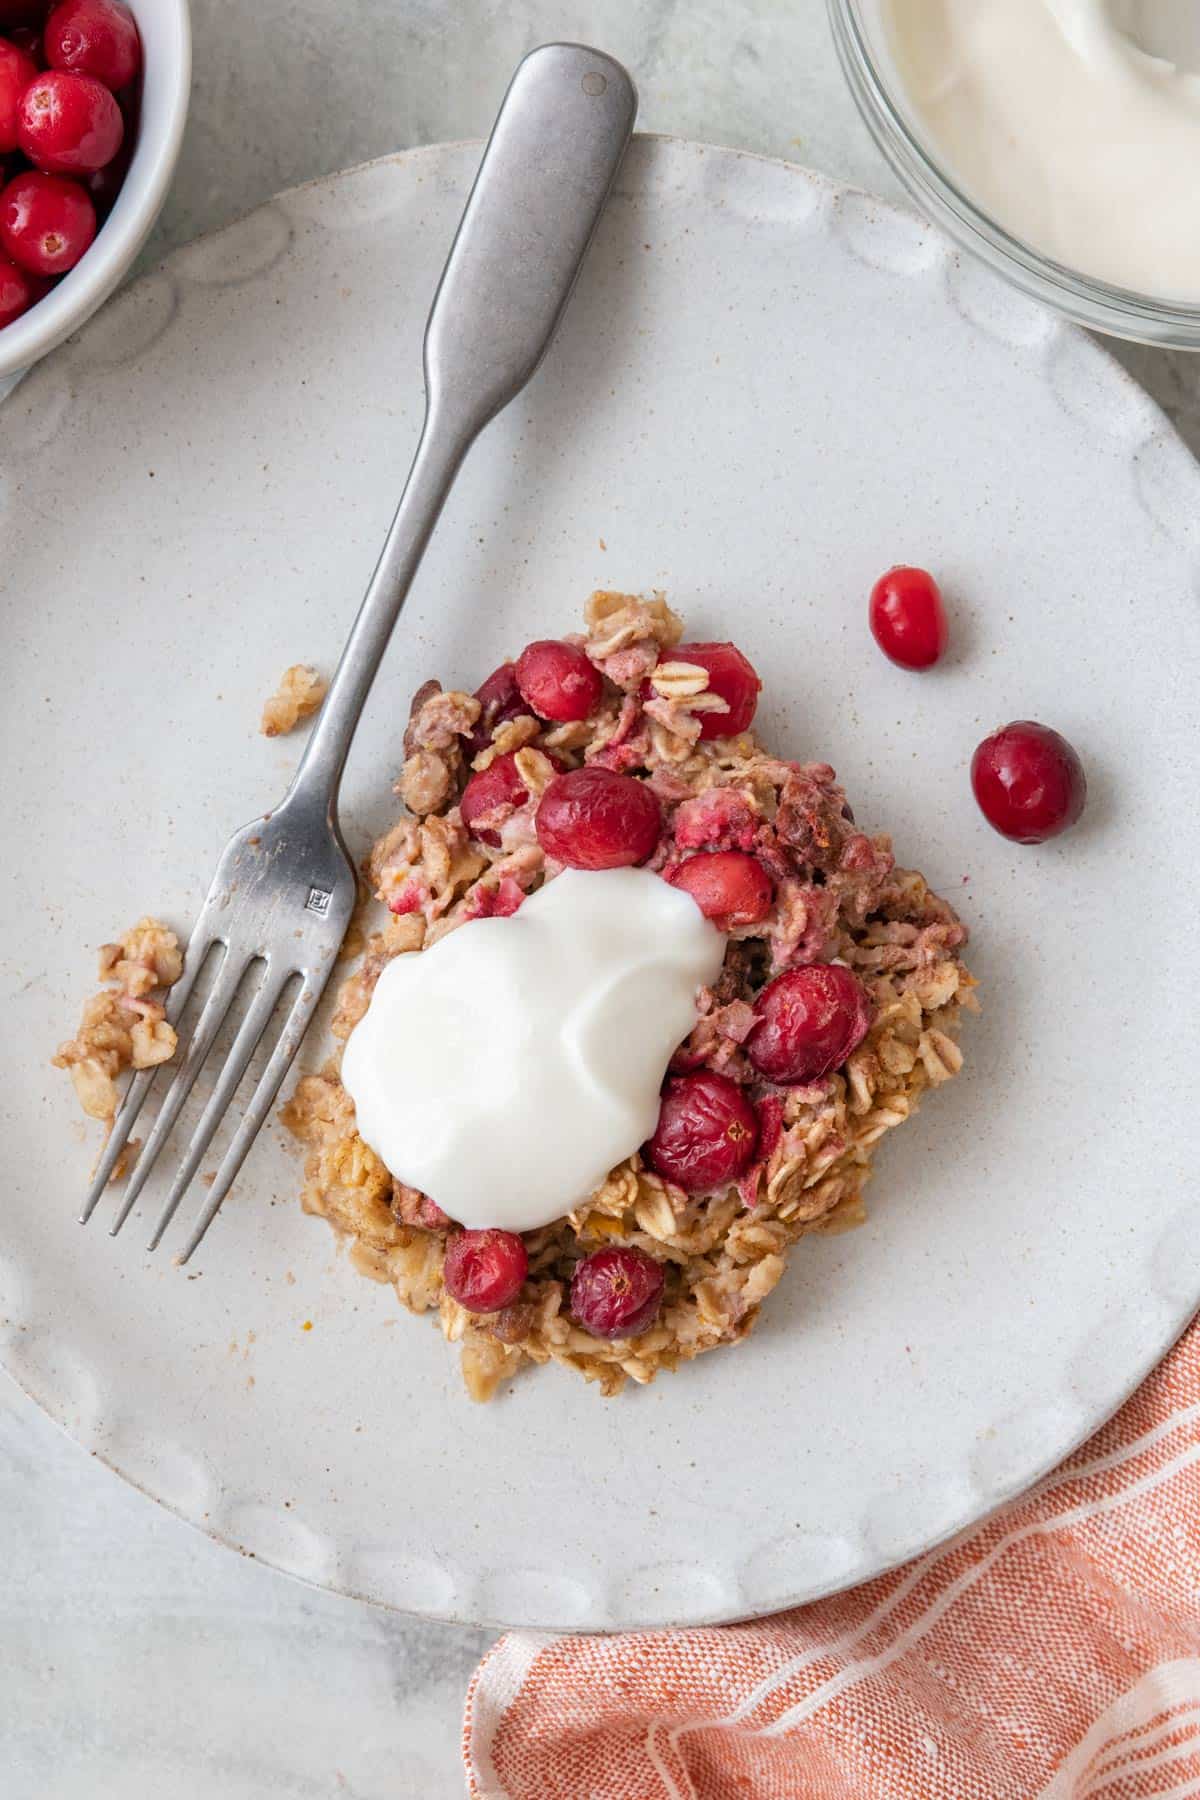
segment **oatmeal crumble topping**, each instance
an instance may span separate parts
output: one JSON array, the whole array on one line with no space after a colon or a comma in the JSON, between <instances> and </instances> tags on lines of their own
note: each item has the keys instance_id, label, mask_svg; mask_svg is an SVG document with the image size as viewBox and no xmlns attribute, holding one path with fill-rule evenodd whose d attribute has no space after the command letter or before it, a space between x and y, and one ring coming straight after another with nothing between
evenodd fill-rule
<instances>
[{"instance_id":1,"label":"oatmeal crumble topping","mask_svg":"<svg viewBox=\"0 0 1200 1800\"><path fill-rule=\"evenodd\" d=\"M77 1036L60 1045L52 1065L69 1071L83 1112L110 1128L119 1103L118 1077L128 1069L147 1069L172 1058L177 1046L176 1033L165 1017L165 992L182 973L182 954L176 935L158 920L146 916L120 940L100 947L99 978L109 984L85 1003ZM119 1180L129 1166L135 1146L127 1146L111 1177Z\"/></svg>"},{"instance_id":2,"label":"oatmeal crumble topping","mask_svg":"<svg viewBox=\"0 0 1200 1800\"><path fill-rule=\"evenodd\" d=\"M264 704L260 726L261 734L271 737L288 733L300 722L312 716L322 705L329 683L313 666L297 663L286 669L275 692Z\"/></svg>"},{"instance_id":3,"label":"oatmeal crumble topping","mask_svg":"<svg viewBox=\"0 0 1200 1800\"><path fill-rule=\"evenodd\" d=\"M428 1197L396 1181L355 1130L354 1108L334 1065L300 1080L282 1118L307 1148L302 1204L354 1240L353 1261L362 1272L391 1285L410 1311L435 1313L446 1339L460 1346L467 1391L481 1401L526 1362L565 1364L610 1393L747 1334L799 1237L858 1224L875 1144L963 1065L957 1035L961 1008L974 1006L973 982L960 960L966 929L917 872L896 868L888 837L861 832L829 765L795 763L767 753L752 731L712 736L729 704L711 687L709 670L680 654L683 624L663 599L597 591L587 602L581 646L605 683L590 717L554 725L495 699L507 689L500 670L474 696L427 682L414 700L397 791L408 810L374 846L364 867L372 894L388 911L340 992L332 1033L343 1042L363 1015L383 967L477 918L509 914L560 868L543 853L533 821L555 771L593 764L645 780L663 806L665 831L647 867L670 875L693 854L726 849L754 855L772 879L774 903L759 923L732 926L720 980L700 994L696 1025L673 1059L676 1074L709 1070L734 1080L751 1097L758 1123L756 1158L736 1183L707 1193L686 1194L633 1154L582 1205L549 1227L522 1234L530 1267L518 1300L492 1315L468 1312L446 1292L441 1273L451 1224ZM847 966L870 999L870 1028L842 1066L805 1086L774 1086L757 1072L744 1049L762 986L785 971L834 960ZM662 1309L640 1336L608 1342L582 1329L569 1313L570 1281L582 1258L609 1246L629 1247L657 1260L666 1275ZM511 782L466 825L459 805L466 782L503 757L513 758Z\"/></svg>"}]
</instances>

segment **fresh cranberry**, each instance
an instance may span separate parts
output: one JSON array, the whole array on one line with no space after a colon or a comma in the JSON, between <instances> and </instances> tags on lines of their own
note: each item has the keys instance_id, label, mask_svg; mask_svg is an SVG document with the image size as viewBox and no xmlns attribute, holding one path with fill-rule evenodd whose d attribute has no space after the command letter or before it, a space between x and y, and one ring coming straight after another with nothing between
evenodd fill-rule
<instances>
[{"instance_id":1,"label":"fresh cranberry","mask_svg":"<svg viewBox=\"0 0 1200 1800\"><path fill-rule=\"evenodd\" d=\"M748 729L754 717L762 684L753 666L736 646L728 642L679 644L670 654L670 661L691 663L707 670L709 690L727 702L728 712L706 712L699 714L701 739L736 735Z\"/></svg>"},{"instance_id":2,"label":"fresh cranberry","mask_svg":"<svg viewBox=\"0 0 1200 1800\"><path fill-rule=\"evenodd\" d=\"M523 650L515 665L515 678L528 708L540 717L558 723L585 719L598 704L603 688L602 677L579 646L556 640L537 640Z\"/></svg>"},{"instance_id":3,"label":"fresh cranberry","mask_svg":"<svg viewBox=\"0 0 1200 1800\"><path fill-rule=\"evenodd\" d=\"M514 663L506 662L494 671L475 692L475 697L480 703L480 716L467 742L468 752L473 757L490 745L495 730L502 724L529 711L517 683Z\"/></svg>"},{"instance_id":4,"label":"fresh cranberry","mask_svg":"<svg viewBox=\"0 0 1200 1800\"><path fill-rule=\"evenodd\" d=\"M25 51L9 40L0 37L0 154L8 154L16 149L18 141L17 115L19 103L26 89L37 76L38 70L36 63Z\"/></svg>"},{"instance_id":5,"label":"fresh cranberry","mask_svg":"<svg viewBox=\"0 0 1200 1800\"><path fill-rule=\"evenodd\" d=\"M450 1239L445 1250L443 1277L446 1290L461 1306L474 1313L491 1313L509 1305L519 1293L528 1272L528 1255L522 1238L514 1233L498 1229L464 1230Z\"/></svg>"},{"instance_id":6,"label":"fresh cranberry","mask_svg":"<svg viewBox=\"0 0 1200 1800\"><path fill-rule=\"evenodd\" d=\"M528 791L516 767L515 753L509 753L495 758L486 769L472 774L467 783L460 801L460 813L468 832L482 842L498 847L501 843L500 833L492 828L476 828L475 821L480 815L487 814L504 805L519 808L528 798Z\"/></svg>"},{"instance_id":7,"label":"fresh cranberry","mask_svg":"<svg viewBox=\"0 0 1200 1800\"><path fill-rule=\"evenodd\" d=\"M106 87L93 77L52 69L37 75L25 90L18 106L18 140L21 148L35 166L47 172L70 174L93 172L111 161L120 149L124 131L122 115L115 99Z\"/></svg>"},{"instance_id":8,"label":"fresh cranberry","mask_svg":"<svg viewBox=\"0 0 1200 1800\"><path fill-rule=\"evenodd\" d=\"M734 1182L753 1158L757 1135L757 1115L743 1088L723 1074L707 1071L671 1080L662 1098L658 1122L647 1147L647 1158L654 1171L692 1195Z\"/></svg>"},{"instance_id":9,"label":"fresh cranberry","mask_svg":"<svg viewBox=\"0 0 1200 1800\"><path fill-rule=\"evenodd\" d=\"M585 766L556 777L545 790L535 820L537 837L544 853L569 867L594 870L630 866L646 862L658 844L661 826L660 803L647 785L635 778L595 766Z\"/></svg>"},{"instance_id":10,"label":"fresh cranberry","mask_svg":"<svg viewBox=\"0 0 1200 1800\"><path fill-rule=\"evenodd\" d=\"M874 584L869 601L869 625L878 645L890 660L907 670L922 670L934 665L945 651L948 640L948 628L940 590L935 580L927 571L916 567L896 566L886 573Z\"/></svg>"},{"instance_id":11,"label":"fresh cranberry","mask_svg":"<svg viewBox=\"0 0 1200 1800\"><path fill-rule=\"evenodd\" d=\"M141 44L135 19L123 0L63 0L49 13L43 36L46 61L53 68L93 76L114 92L135 81L141 67Z\"/></svg>"},{"instance_id":12,"label":"fresh cranberry","mask_svg":"<svg viewBox=\"0 0 1200 1800\"><path fill-rule=\"evenodd\" d=\"M1087 791L1085 771L1073 746L1055 730L1032 721L1014 721L984 740L975 751L971 766L971 780L977 802L988 820L999 833L1022 844L1042 843L1076 824L1084 809Z\"/></svg>"},{"instance_id":13,"label":"fresh cranberry","mask_svg":"<svg viewBox=\"0 0 1200 1800\"><path fill-rule=\"evenodd\" d=\"M745 1041L745 1049L753 1065L765 1078L779 1085L795 1085L817 1080L842 1065L866 1035L873 1015L869 998L852 973L843 964L812 964L782 973L762 989L754 1003L756 1022Z\"/></svg>"},{"instance_id":14,"label":"fresh cranberry","mask_svg":"<svg viewBox=\"0 0 1200 1800\"><path fill-rule=\"evenodd\" d=\"M22 314L46 292L49 284L44 280L35 276L5 256L0 255L0 327L7 325Z\"/></svg>"},{"instance_id":15,"label":"fresh cranberry","mask_svg":"<svg viewBox=\"0 0 1200 1800\"><path fill-rule=\"evenodd\" d=\"M0 196L0 240L11 257L33 273L48 276L61 275L74 266L93 241L96 230L95 206L81 184L60 176L30 172L13 179Z\"/></svg>"},{"instance_id":16,"label":"fresh cranberry","mask_svg":"<svg viewBox=\"0 0 1200 1800\"><path fill-rule=\"evenodd\" d=\"M79 178L92 200L99 218L106 218L111 211L123 184L133 155L134 143L132 134L127 130L120 149L115 157L100 170L93 171Z\"/></svg>"},{"instance_id":17,"label":"fresh cranberry","mask_svg":"<svg viewBox=\"0 0 1200 1800\"><path fill-rule=\"evenodd\" d=\"M705 915L723 930L758 923L770 912L774 897L774 887L771 877L757 858L745 852L730 850L697 854L674 867L666 876L671 884L689 893Z\"/></svg>"},{"instance_id":18,"label":"fresh cranberry","mask_svg":"<svg viewBox=\"0 0 1200 1800\"><path fill-rule=\"evenodd\" d=\"M570 1309L577 1322L593 1336L613 1340L634 1337L647 1329L660 1310L665 1282L664 1268L654 1258L633 1247L608 1247L586 1257L577 1265L570 1289Z\"/></svg>"}]
</instances>

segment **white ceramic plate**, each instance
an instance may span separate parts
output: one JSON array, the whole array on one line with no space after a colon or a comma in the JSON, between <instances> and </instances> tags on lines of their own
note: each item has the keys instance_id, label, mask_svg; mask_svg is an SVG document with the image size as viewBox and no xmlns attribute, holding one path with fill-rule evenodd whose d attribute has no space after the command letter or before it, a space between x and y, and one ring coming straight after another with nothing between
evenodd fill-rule
<instances>
[{"instance_id":1,"label":"white ceramic plate","mask_svg":"<svg viewBox=\"0 0 1200 1800\"><path fill-rule=\"evenodd\" d=\"M332 663L384 533L419 428L422 319L479 153L459 145L411 153L299 191L180 254L124 295L21 387L3 409L3 826L8 852L0 948L4 1175L0 1307L6 1366L83 1444L189 1521L304 1579L429 1615L583 1628L718 1619L779 1607L861 1579L968 1523L1029 1482L1107 1415L1177 1333L1200 1297L1190 893L1195 873L1194 712L1200 645L1200 477L1149 401L1095 346L966 262L914 219L795 168L674 141L637 141L559 342L531 390L480 442L450 503L366 714L349 769L345 814L356 846L388 818L409 692L430 673L469 686L529 637L568 629L593 585L665 586L697 636L735 636L768 680L760 722L774 745L835 762L859 812L964 909L987 1011L967 1032L967 1073L883 1148L866 1229L804 1247L752 1340L610 1403L556 1369L525 1374L496 1405L473 1408L441 1336L355 1274L323 1225L300 1214L295 1163L274 1127L190 1269L144 1255L145 1215L117 1241L73 1222L90 1157L68 1082L45 1062L91 987L94 946L147 909L187 925L227 831L281 794L298 746L256 736L259 705L289 661ZM1074 739L1089 765L1093 802L1082 828L1042 851L1008 846L976 814L965 768L979 736L1014 715L1047 718ZM955 649L944 669L917 679L883 661L864 625L870 581L898 559L931 563L951 599Z\"/></svg>"}]
</instances>

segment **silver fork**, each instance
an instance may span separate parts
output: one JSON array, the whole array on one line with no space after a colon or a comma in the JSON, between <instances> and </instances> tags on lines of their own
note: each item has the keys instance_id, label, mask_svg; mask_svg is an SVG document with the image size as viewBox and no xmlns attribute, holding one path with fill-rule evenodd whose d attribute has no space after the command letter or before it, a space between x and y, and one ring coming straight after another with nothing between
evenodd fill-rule
<instances>
[{"instance_id":1,"label":"silver fork","mask_svg":"<svg viewBox=\"0 0 1200 1800\"><path fill-rule=\"evenodd\" d=\"M286 989L300 978L257 1086L218 1169L202 1212L178 1259L186 1263L218 1211L273 1104L329 977L356 899L356 877L336 817L340 780L357 722L415 573L461 463L480 430L525 386L540 362L559 322L632 131L638 98L627 72L611 58L580 45L550 44L533 51L519 64L496 120L432 305L424 339L425 423L389 534L291 787L278 807L236 833L225 848L188 944L184 973L171 991L167 1017L176 1024L208 953L220 946L220 965L127 1185L110 1231L118 1233L143 1189L236 996L255 965L259 971L242 1020L178 1167L149 1245L156 1248L202 1161ZM135 1074L116 1119L80 1216L86 1224L97 1204L156 1076L153 1069Z\"/></svg>"}]
</instances>

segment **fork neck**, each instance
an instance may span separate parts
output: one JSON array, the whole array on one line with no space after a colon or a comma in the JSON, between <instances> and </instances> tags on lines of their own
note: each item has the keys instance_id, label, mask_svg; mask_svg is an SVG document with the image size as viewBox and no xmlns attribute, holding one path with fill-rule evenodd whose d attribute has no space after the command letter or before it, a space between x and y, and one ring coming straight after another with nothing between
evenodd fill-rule
<instances>
[{"instance_id":1,"label":"fork neck","mask_svg":"<svg viewBox=\"0 0 1200 1800\"><path fill-rule=\"evenodd\" d=\"M432 402L427 407L420 440L389 533L284 803L320 805L335 830L341 777L361 712L424 552L463 459L479 429L478 421L458 418Z\"/></svg>"}]
</instances>

